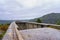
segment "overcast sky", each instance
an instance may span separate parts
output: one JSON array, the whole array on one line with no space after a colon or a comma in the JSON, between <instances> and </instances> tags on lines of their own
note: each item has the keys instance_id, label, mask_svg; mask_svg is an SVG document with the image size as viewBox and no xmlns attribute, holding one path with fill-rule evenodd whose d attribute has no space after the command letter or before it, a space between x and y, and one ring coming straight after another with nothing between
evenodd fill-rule
<instances>
[{"instance_id":1,"label":"overcast sky","mask_svg":"<svg viewBox=\"0 0 60 40\"><path fill-rule=\"evenodd\" d=\"M31 19L35 18L40 17L49 13L55 12L56 13L60 13L60 0L0 0L0 20L20 20L27 19Z\"/></svg>"}]
</instances>

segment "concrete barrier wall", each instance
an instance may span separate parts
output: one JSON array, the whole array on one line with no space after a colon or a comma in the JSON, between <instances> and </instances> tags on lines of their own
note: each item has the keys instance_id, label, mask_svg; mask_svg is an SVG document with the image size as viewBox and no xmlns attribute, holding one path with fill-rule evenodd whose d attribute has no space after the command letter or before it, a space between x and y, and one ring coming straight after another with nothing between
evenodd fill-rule
<instances>
[{"instance_id":1,"label":"concrete barrier wall","mask_svg":"<svg viewBox=\"0 0 60 40\"><path fill-rule=\"evenodd\" d=\"M16 27L18 27L15 23L16 28L15 26L16 35L17 33L18 40L24 40L21 34Z\"/></svg>"},{"instance_id":2,"label":"concrete barrier wall","mask_svg":"<svg viewBox=\"0 0 60 40\"><path fill-rule=\"evenodd\" d=\"M39 28L47 27L47 25L36 24L32 23L28 23L22 22L24 23L19 22L21 23L15 23L18 25L18 29L21 30L28 29Z\"/></svg>"},{"instance_id":3,"label":"concrete barrier wall","mask_svg":"<svg viewBox=\"0 0 60 40\"><path fill-rule=\"evenodd\" d=\"M22 30L27 29L38 28L49 27L51 26L54 27L60 28L60 25L52 24L41 23L31 22L16 22L16 24L17 24L19 28L17 29Z\"/></svg>"},{"instance_id":4,"label":"concrete barrier wall","mask_svg":"<svg viewBox=\"0 0 60 40\"><path fill-rule=\"evenodd\" d=\"M17 23L18 27L19 30L30 29L37 28L41 28L42 26L37 24L25 23Z\"/></svg>"}]
</instances>

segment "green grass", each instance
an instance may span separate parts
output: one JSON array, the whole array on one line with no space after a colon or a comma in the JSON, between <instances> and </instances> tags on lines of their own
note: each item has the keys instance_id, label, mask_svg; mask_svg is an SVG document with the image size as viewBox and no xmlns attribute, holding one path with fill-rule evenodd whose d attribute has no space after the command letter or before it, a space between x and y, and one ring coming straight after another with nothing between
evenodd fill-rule
<instances>
[{"instance_id":1,"label":"green grass","mask_svg":"<svg viewBox=\"0 0 60 40\"><path fill-rule=\"evenodd\" d=\"M0 34L0 38L4 38L3 37L6 32L2 32L4 33Z\"/></svg>"}]
</instances>

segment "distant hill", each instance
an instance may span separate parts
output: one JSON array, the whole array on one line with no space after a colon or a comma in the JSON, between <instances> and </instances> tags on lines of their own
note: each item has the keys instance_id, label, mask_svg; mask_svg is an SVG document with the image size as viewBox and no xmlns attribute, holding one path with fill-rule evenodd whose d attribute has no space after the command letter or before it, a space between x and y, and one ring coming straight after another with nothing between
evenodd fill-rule
<instances>
[{"instance_id":1,"label":"distant hill","mask_svg":"<svg viewBox=\"0 0 60 40\"><path fill-rule=\"evenodd\" d=\"M39 17L42 21L44 23L55 24L56 24L57 21L60 20L60 13L52 13L50 14L44 15L43 17ZM35 19L29 20L34 22L38 19L36 17Z\"/></svg>"},{"instance_id":2,"label":"distant hill","mask_svg":"<svg viewBox=\"0 0 60 40\"><path fill-rule=\"evenodd\" d=\"M0 24L5 24L13 22L13 20L0 20Z\"/></svg>"},{"instance_id":3,"label":"distant hill","mask_svg":"<svg viewBox=\"0 0 60 40\"><path fill-rule=\"evenodd\" d=\"M14 21L21 21L28 22L28 20L0 20L0 24L9 24Z\"/></svg>"},{"instance_id":4,"label":"distant hill","mask_svg":"<svg viewBox=\"0 0 60 40\"><path fill-rule=\"evenodd\" d=\"M45 15L41 17L39 17L42 21L42 23L47 23L52 24L56 24L57 21L60 20L60 13L52 13ZM19 21L30 22L34 22L38 19L36 17L35 19L27 20L0 20L0 24L10 23L14 21Z\"/></svg>"}]
</instances>

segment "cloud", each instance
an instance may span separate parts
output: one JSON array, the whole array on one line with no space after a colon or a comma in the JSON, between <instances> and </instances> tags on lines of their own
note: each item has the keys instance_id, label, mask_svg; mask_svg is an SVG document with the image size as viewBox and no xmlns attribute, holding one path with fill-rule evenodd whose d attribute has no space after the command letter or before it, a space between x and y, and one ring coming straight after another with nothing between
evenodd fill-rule
<instances>
[{"instance_id":1,"label":"cloud","mask_svg":"<svg viewBox=\"0 0 60 40\"><path fill-rule=\"evenodd\" d=\"M49 13L54 12L60 12L59 9L60 11L60 0L0 0L0 19L4 20L4 19L8 20L8 19L12 20L13 19L18 19L16 20L21 19L29 19L37 17L40 17ZM3 15L3 16L2 17L2 15Z\"/></svg>"},{"instance_id":2,"label":"cloud","mask_svg":"<svg viewBox=\"0 0 60 40\"><path fill-rule=\"evenodd\" d=\"M34 7L36 6L37 0L17 0L18 3L22 4L25 8L29 8Z\"/></svg>"},{"instance_id":3,"label":"cloud","mask_svg":"<svg viewBox=\"0 0 60 40\"><path fill-rule=\"evenodd\" d=\"M20 4L21 4L25 7L27 8L28 6L28 8L33 7L39 6L48 5L49 4L50 5L54 4L55 5L60 3L60 0L15 0Z\"/></svg>"}]
</instances>

